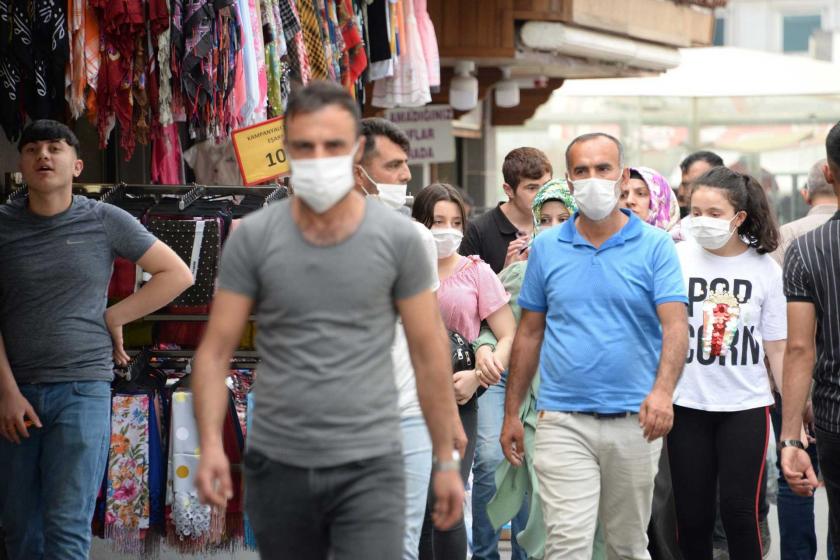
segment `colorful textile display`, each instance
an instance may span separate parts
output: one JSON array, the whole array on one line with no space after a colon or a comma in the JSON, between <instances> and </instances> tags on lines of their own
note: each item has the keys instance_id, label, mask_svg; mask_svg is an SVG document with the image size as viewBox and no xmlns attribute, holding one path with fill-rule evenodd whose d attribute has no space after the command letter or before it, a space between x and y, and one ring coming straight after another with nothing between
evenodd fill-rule
<instances>
[{"instance_id":1,"label":"colorful textile display","mask_svg":"<svg viewBox=\"0 0 840 560\"><path fill-rule=\"evenodd\" d=\"M143 548L143 531L149 528L150 504L148 477L149 459L149 407L150 399L148 395L117 395L112 398L112 431L107 475L108 479L105 518L105 536L115 541L118 549L127 552L141 552Z\"/></svg>"}]
</instances>

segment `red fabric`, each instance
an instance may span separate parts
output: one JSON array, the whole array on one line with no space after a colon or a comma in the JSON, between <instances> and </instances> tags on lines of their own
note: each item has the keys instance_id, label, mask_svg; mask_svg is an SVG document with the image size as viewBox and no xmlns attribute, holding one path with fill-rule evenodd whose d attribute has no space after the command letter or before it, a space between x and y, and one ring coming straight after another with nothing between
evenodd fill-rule
<instances>
[{"instance_id":1,"label":"red fabric","mask_svg":"<svg viewBox=\"0 0 840 560\"><path fill-rule=\"evenodd\" d=\"M136 267L134 263L122 257L117 257L114 262L113 272L108 292L108 299L123 299L133 294L136 281Z\"/></svg>"},{"instance_id":2,"label":"red fabric","mask_svg":"<svg viewBox=\"0 0 840 560\"><path fill-rule=\"evenodd\" d=\"M152 182L159 184L184 184L181 146L176 122L161 128L161 132L152 138L152 153L151 174Z\"/></svg>"},{"instance_id":3,"label":"red fabric","mask_svg":"<svg viewBox=\"0 0 840 560\"><path fill-rule=\"evenodd\" d=\"M341 27L342 35L345 45L345 55L349 57L349 72L345 79L344 87L352 87L356 83L363 73L368 64L367 57L360 32L356 25L352 16L354 12L351 0L343 0L343 5L339 7L339 16L342 21Z\"/></svg>"},{"instance_id":4,"label":"red fabric","mask_svg":"<svg viewBox=\"0 0 840 560\"><path fill-rule=\"evenodd\" d=\"M158 323L159 329L157 339L159 344L165 345L174 344L183 348L196 348L199 344L206 330L207 325L206 321L162 321ZM196 314L197 315L209 313L209 306L203 305L201 306L172 306L166 309L166 313L186 315Z\"/></svg>"}]
</instances>

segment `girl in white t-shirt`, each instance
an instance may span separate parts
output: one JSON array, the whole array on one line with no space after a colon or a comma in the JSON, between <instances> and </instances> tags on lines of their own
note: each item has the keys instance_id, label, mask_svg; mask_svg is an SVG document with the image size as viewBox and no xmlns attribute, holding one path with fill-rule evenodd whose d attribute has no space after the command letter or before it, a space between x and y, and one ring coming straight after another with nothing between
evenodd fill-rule
<instances>
[{"instance_id":1,"label":"girl in white t-shirt","mask_svg":"<svg viewBox=\"0 0 840 560\"><path fill-rule=\"evenodd\" d=\"M786 307L780 266L768 255L777 247L779 236L764 191L754 178L717 166L696 180L692 189L690 216L683 221L683 231L690 239L677 247L689 296L689 348L686 365L674 395L674 426L667 439L677 514L679 541L685 560L711 560L716 492L719 485L721 514L731 557L741 560L761 560L762 548L758 520L758 497L763 478L769 426L769 407L774 403L765 364L765 356L779 388L786 337Z\"/></svg>"}]
</instances>

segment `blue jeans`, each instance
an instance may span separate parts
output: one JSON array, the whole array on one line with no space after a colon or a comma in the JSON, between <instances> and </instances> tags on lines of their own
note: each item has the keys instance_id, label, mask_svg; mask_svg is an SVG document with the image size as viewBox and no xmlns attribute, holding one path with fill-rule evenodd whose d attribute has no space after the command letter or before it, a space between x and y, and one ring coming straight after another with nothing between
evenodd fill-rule
<instances>
[{"instance_id":1,"label":"blue jeans","mask_svg":"<svg viewBox=\"0 0 840 560\"><path fill-rule=\"evenodd\" d=\"M97 494L105 472L110 435L111 392L109 383L104 381L82 381L44 384L25 384L20 386L20 391L33 407L41 420L43 428L29 428L30 437L18 445L0 438L0 517L5 533L6 550L10 560L88 560L91 541L91 523Z\"/></svg>"},{"instance_id":2,"label":"blue jeans","mask_svg":"<svg viewBox=\"0 0 840 560\"><path fill-rule=\"evenodd\" d=\"M507 373L505 372L500 383L490 387L479 399L477 444L473 466L473 478L472 501L473 560L499 560L498 543L501 531L494 531L486 514L487 505L495 493L495 473L498 466L504 459L499 439L503 421L505 389ZM527 500L511 523L512 560L527 560L527 553L517 544L515 535L526 527L528 516L528 505Z\"/></svg>"},{"instance_id":3,"label":"blue jeans","mask_svg":"<svg viewBox=\"0 0 840 560\"><path fill-rule=\"evenodd\" d=\"M432 467L432 444L423 416L404 418L400 421L403 440L403 454L406 490L406 524L404 538L403 560L418 560L420 536L423 524Z\"/></svg>"},{"instance_id":4,"label":"blue jeans","mask_svg":"<svg viewBox=\"0 0 840 560\"><path fill-rule=\"evenodd\" d=\"M781 470L777 452L777 464L779 472L778 484L777 508L780 536L780 545L781 557L786 560L814 560L817 556L818 545L815 529L814 498L799 496L792 491L787 483ZM771 411L771 417L776 435L781 433L782 414L781 397L775 392L776 406ZM819 475L819 464L816 445L808 445L807 451L815 471ZM827 544L827 551L826 558L830 560L835 559L830 535Z\"/></svg>"}]
</instances>

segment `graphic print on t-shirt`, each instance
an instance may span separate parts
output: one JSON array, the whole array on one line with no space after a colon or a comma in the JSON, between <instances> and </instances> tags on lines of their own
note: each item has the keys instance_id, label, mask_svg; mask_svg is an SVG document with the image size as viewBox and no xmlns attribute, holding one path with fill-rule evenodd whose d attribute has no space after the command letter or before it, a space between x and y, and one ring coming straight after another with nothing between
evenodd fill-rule
<instances>
[{"instance_id":1,"label":"graphic print on t-shirt","mask_svg":"<svg viewBox=\"0 0 840 560\"><path fill-rule=\"evenodd\" d=\"M690 323L689 327L690 345L686 363L690 364L695 360L704 365L710 365L717 359L720 365L755 365L759 363L760 355L760 346L755 334L755 325L748 326L745 316L753 293L752 283L745 279L734 279L731 283L725 278L716 278L709 282L704 278L691 277L688 284L689 308L689 316L694 317L696 313L702 314L702 324L696 328Z\"/></svg>"}]
</instances>

